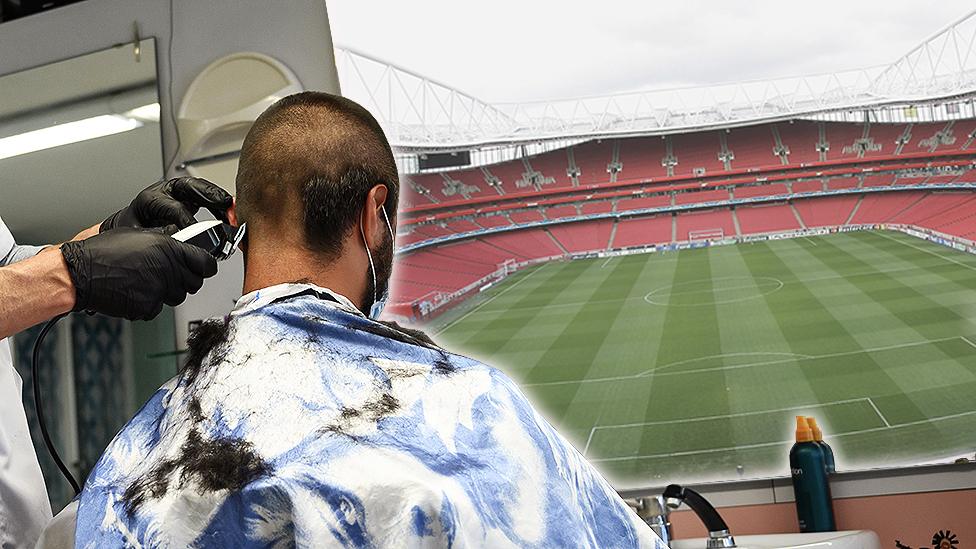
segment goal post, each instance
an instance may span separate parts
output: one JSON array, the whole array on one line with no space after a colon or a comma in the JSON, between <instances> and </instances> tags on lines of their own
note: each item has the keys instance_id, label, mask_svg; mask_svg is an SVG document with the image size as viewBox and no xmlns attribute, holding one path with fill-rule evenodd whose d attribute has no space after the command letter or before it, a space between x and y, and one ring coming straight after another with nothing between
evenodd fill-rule
<instances>
[{"instance_id":1,"label":"goal post","mask_svg":"<svg viewBox=\"0 0 976 549\"><path fill-rule=\"evenodd\" d=\"M502 263L498 265L498 270L497 272L500 278L502 278L514 273L517 271L517 262L513 259L507 259Z\"/></svg>"}]
</instances>

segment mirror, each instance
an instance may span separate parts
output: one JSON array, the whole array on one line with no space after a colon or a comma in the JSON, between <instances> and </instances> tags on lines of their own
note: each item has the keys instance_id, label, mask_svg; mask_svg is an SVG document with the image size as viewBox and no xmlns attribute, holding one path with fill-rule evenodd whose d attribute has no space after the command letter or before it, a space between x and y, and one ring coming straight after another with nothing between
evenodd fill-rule
<instances>
[{"instance_id":1,"label":"mirror","mask_svg":"<svg viewBox=\"0 0 976 549\"><path fill-rule=\"evenodd\" d=\"M65 241L127 204L139 191L163 175L157 82L155 40L146 38L137 45L132 43L0 77L0 214L19 244L50 244ZM80 482L125 420L166 379L175 374L176 358L166 352L173 349L173 312L168 309L153 322L130 323L97 315L73 314L60 321L40 346L39 378L46 419L58 452ZM16 368L24 381L25 406L35 446L55 513L71 498L71 489L56 469L42 442L31 393L30 360L40 325L13 337L12 346Z\"/></svg>"}]
</instances>

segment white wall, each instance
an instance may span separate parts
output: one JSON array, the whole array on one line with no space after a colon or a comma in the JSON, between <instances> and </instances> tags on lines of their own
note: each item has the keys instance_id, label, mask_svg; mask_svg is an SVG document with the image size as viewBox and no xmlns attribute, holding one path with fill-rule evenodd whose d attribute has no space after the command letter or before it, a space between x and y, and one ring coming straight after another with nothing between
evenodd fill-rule
<instances>
[{"instance_id":1,"label":"white wall","mask_svg":"<svg viewBox=\"0 0 976 549\"><path fill-rule=\"evenodd\" d=\"M156 37L164 158L170 160L176 145L175 131L169 114L172 104L179 105L186 89L197 74L215 59L240 51L255 51L278 59L293 71L305 88L337 93L339 89L325 0L134 0L89 0L0 25L0 76L100 50L122 43L133 42L133 24L138 23L140 37ZM239 295L243 269L238 256L220 267L219 275L205 284L204 289L176 311L176 332L179 345L184 341L187 321L227 313ZM172 78L170 72L170 5L173 9ZM127 203L132 196L118 196L118 208ZM64 196L84 190L67 188ZM172 97L168 95L172 79Z\"/></svg>"},{"instance_id":2,"label":"white wall","mask_svg":"<svg viewBox=\"0 0 976 549\"><path fill-rule=\"evenodd\" d=\"M169 159L175 146L175 131L168 113L171 106L169 94L170 5L173 9L172 80L173 102L178 106L185 90L195 76L213 60L238 51L256 51L279 59L293 71L306 88L338 93L339 89L325 0L171 0L88 0L0 25L0 75L7 74L96 51L133 40L133 24L137 22L141 37L156 37L163 133L164 158Z\"/></svg>"}]
</instances>

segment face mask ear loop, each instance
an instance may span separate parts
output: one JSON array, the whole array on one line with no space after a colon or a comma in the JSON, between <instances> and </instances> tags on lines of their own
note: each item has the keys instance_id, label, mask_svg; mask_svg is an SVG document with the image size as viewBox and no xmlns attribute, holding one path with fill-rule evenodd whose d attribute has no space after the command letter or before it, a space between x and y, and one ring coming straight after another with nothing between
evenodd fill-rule
<instances>
[{"instance_id":1,"label":"face mask ear loop","mask_svg":"<svg viewBox=\"0 0 976 549\"><path fill-rule=\"evenodd\" d=\"M383 213L383 216L388 228L388 230L391 236L391 246L393 249L394 255L396 251L396 244L395 233L390 222L388 214L386 212L385 205L381 209Z\"/></svg>"},{"instance_id":2,"label":"face mask ear loop","mask_svg":"<svg viewBox=\"0 0 976 549\"><path fill-rule=\"evenodd\" d=\"M388 216L386 212L385 207L382 207L383 216L386 223L389 231L391 235L391 239L395 246L395 234L393 230Z\"/></svg>"},{"instance_id":3,"label":"face mask ear loop","mask_svg":"<svg viewBox=\"0 0 976 549\"><path fill-rule=\"evenodd\" d=\"M369 247L365 237L364 229L361 224L361 233L366 251L370 267L372 277L374 293L374 299L373 303L377 302L378 297L376 291L377 291L376 280L376 275L374 266Z\"/></svg>"}]
</instances>

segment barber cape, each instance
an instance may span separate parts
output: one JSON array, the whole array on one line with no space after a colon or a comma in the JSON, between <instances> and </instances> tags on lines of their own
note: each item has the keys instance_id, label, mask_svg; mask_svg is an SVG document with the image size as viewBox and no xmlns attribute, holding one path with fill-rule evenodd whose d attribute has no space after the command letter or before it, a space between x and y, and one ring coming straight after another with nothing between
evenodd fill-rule
<instances>
[{"instance_id":1,"label":"barber cape","mask_svg":"<svg viewBox=\"0 0 976 549\"><path fill-rule=\"evenodd\" d=\"M80 498L76 531L76 547L144 546L159 547L332 547L665 547L588 462L534 410L515 384L498 370L443 350L364 317L346 298L305 283L266 288L243 297L226 320L204 324L191 338L186 369L160 389L114 439L89 476Z\"/></svg>"}]
</instances>

